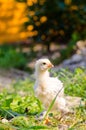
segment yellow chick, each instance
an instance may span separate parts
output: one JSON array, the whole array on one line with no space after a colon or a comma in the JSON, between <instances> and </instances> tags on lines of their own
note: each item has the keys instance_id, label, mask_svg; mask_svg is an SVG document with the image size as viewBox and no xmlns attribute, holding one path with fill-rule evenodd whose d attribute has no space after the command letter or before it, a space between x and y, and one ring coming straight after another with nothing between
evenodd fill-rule
<instances>
[{"instance_id":1,"label":"yellow chick","mask_svg":"<svg viewBox=\"0 0 86 130\"><path fill-rule=\"evenodd\" d=\"M35 68L35 79L36 79L34 88L35 94L38 98L43 104L46 110L47 110L50 105L50 104L55 97L58 92L59 92L59 93L52 108L52 110L57 110L57 109L61 111L62 112L67 112L66 103L65 99L64 98L64 90L63 83L56 77L50 77L49 72L48 70L53 67L55 66L50 62L50 60L48 59L40 59L36 61Z\"/></svg>"}]
</instances>

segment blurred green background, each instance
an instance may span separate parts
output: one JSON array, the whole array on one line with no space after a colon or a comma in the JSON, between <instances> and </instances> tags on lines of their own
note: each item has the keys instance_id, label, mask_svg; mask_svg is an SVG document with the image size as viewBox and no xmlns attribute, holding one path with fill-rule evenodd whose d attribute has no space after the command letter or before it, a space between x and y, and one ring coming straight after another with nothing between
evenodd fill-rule
<instances>
[{"instance_id":1,"label":"blurred green background","mask_svg":"<svg viewBox=\"0 0 86 130\"><path fill-rule=\"evenodd\" d=\"M16 68L29 71L33 68L35 60L41 57L49 57L56 65L63 61L65 59L69 58L72 54L76 53L76 42L80 40L85 40L86 38L86 0L80 1L82 0L52 0L54 1L46 0L0 0L0 67L3 68Z\"/></svg>"}]
</instances>

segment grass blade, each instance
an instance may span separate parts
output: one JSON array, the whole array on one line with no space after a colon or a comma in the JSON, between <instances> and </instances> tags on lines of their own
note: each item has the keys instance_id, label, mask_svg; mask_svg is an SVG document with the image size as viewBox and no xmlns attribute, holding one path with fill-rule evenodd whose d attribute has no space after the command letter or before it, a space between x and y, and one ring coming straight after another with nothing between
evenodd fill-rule
<instances>
[{"instance_id":1,"label":"grass blade","mask_svg":"<svg viewBox=\"0 0 86 130\"><path fill-rule=\"evenodd\" d=\"M4 111L5 112L14 118L15 117L12 113L5 109L1 108L0 107L1 111Z\"/></svg>"},{"instance_id":2,"label":"grass blade","mask_svg":"<svg viewBox=\"0 0 86 130\"><path fill-rule=\"evenodd\" d=\"M58 95L62 90L64 87L62 87L55 96L50 105L48 108L48 109L43 119L44 120L45 119L52 108Z\"/></svg>"}]
</instances>

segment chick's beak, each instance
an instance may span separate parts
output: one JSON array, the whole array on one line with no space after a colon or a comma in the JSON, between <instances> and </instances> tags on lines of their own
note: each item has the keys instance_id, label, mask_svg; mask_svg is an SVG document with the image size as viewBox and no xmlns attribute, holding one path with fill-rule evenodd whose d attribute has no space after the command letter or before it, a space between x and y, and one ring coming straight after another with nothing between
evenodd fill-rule
<instances>
[{"instance_id":1,"label":"chick's beak","mask_svg":"<svg viewBox=\"0 0 86 130\"><path fill-rule=\"evenodd\" d=\"M48 68L50 68L54 67L54 66L51 62L49 65L48 63Z\"/></svg>"}]
</instances>

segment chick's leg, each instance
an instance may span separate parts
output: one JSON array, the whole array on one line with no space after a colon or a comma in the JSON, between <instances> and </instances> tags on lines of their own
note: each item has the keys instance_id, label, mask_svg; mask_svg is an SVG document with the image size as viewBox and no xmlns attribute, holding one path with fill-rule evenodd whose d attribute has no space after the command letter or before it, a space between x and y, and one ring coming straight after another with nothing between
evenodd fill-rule
<instances>
[{"instance_id":1,"label":"chick's leg","mask_svg":"<svg viewBox=\"0 0 86 130\"><path fill-rule=\"evenodd\" d=\"M36 118L39 120L43 120L46 114L46 111L41 112L38 116L37 114Z\"/></svg>"},{"instance_id":2,"label":"chick's leg","mask_svg":"<svg viewBox=\"0 0 86 130\"><path fill-rule=\"evenodd\" d=\"M43 111L43 112L36 116L36 119L40 121L44 121L42 122L47 125L50 124L50 120L47 114L46 119L45 116L47 111Z\"/></svg>"}]
</instances>

